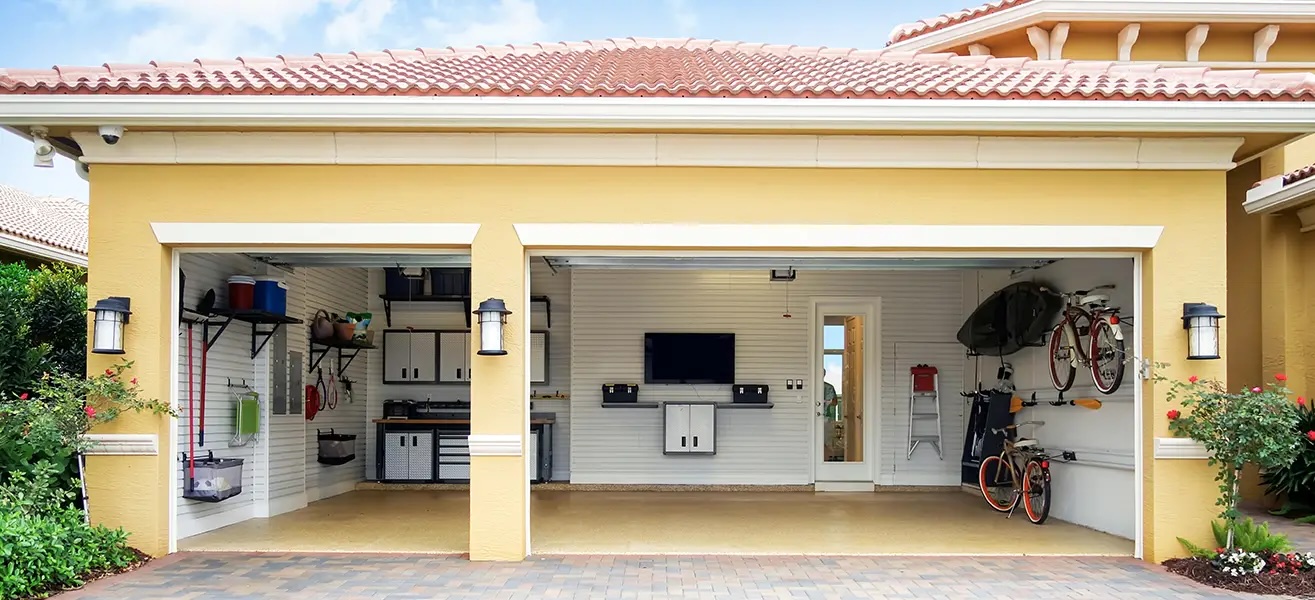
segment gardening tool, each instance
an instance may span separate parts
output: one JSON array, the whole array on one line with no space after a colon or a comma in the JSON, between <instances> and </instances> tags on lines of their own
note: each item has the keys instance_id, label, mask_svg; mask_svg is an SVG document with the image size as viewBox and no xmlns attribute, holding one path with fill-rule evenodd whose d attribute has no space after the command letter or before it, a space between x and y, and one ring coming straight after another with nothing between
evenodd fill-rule
<instances>
[{"instance_id":1,"label":"gardening tool","mask_svg":"<svg viewBox=\"0 0 1315 600\"><path fill-rule=\"evenodd\" d=\"M203 340L201 363L200 384L200 405L198 445L204 448L207 375L208 352L209 340ZM214 289L209 289L203 296L197 307L197 313L209 317L214 307L216 296Z\"/></svg>"},{"instance_id":2,"label":"gardening tool","mask_svg":"<svg viewBox=\"0 0 1315 600\"><path fill-rule=\"evenodd\" d=\"M190 320L187 327L188 331L187 353L188 393L188 442L189 450L188 455L189 485L194 484L195 476L195 453L194 434L195 426L194 393L193 362L194 330L193 324Z\"/></svg>"},{"instance_id":3,"label":"gardening tool","mask_svg":"<svg viewBox=\"0 0 1315 600\"><path fill-rule=\"evenodd\" d=\"M342 384L345 396L349 404L354 403L353 381L349 378L345 377L340 380Z\"/></svg>"},{"instance_id":4,"label":"gardening tool","mask_svg":"<svg viewBox=\"0 0 1315 600\"><path fill-rule=\"evenodd\" d=\"M90 526L90 522L89 495L88 497L85 475L85 455L81 452L76 453L78 471L78 475L81 491L80 501L84 517L84 523Z\"/></svg>"}]
</instances>

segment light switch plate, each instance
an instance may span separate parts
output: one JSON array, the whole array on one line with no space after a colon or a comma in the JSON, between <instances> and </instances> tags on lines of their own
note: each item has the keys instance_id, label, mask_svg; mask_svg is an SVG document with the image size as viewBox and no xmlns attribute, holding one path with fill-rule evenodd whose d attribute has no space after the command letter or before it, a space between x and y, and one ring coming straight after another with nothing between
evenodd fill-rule
<instances>
[{"instance_id":1,"label":"light switch plate","mask_svg":"<svg viewBox=\"0 0 1315 600\"><path fill-rule=\"evenodd\" d=\"M786 379L786 390L793 390L794 388L793 380Z\"/></svg>"},{"instance_id":2,"label":"light switch plate","mask_svg":"<svg viewBox=\"0 0 1315 600\"><path fill-rule=\"evenodd\" d=\"M804 389L804 381L801 379L796 379L795 381L795 385L796 389L800 389L800 390Z\"/></svg>"}]
</instances>

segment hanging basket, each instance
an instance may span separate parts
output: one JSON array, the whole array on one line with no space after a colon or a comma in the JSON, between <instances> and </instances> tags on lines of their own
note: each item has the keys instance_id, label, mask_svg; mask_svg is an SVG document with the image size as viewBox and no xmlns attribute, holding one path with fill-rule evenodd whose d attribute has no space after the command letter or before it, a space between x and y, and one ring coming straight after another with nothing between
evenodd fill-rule
<instances>
[{"instance_id":1,"label":"hanging basket","mask_svg":"<svg viewBox=\"0 0 1315 600\"><path fill-rule=\"evenodd\" d=\"M350 462L355 459L355 449L357 436L348 434L337 434L331 429L326 433L317 429L318 451L317 461L322 464L331 465L340 465Z\"/></svg>"},{"instance_id":2,"label":"hanging basket","mask_svg":"<svg viewBox=\"0 0 1315 600\"><path fill-rule=\"evenodd\" d=\"M183 498L205 502L220 502L241 493L244 463L242 458L215 458L212 451L204 458L194 457L194 470L189 474L188 456L183 455L184 483Z\"/></svg>"}]
</instances>

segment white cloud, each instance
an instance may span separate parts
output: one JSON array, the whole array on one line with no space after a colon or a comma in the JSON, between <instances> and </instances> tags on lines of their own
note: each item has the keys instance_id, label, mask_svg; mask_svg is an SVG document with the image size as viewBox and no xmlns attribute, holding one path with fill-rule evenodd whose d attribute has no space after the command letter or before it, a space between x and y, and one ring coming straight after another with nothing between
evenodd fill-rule
<instances>
[{"instance_id":1,"label":"white cloud","mask_svg":"<svg viewBox=\"0 0 1315 600\"><path fill-rule=\"evenodd\" d=\"M544 41L550 27L538 15L538 6L534 0L498 0L495 4L473 15L467 14L462 18L447 20L442 17L431 17L423 20L425 29L436 38L422 45L429 46L468 46L487 44L524 43Z\"/></svg>"},{"instance_id":2,"label":"white cloud","mask_svg":"<svg viewBox=\"0 0 1315 600\"><path fill-rule=\"evenodd\" d=\"M699 24L699 19L697 13L689 5L687 0L665 0L665 3L671 14L678 31L683 35L693 35Z\"/></svg>"},{"instance_id":3,"label":"white cloud","mask_svg":"<svg viewBox=\"0 0 1315 600\"><path fill-rule=\"evenodd\" d=\"M355 5L334 17L325 28L325 41L332 46L359 48L372 47L381 47L388 44L378 44L375 39L382 29L386 19L394 10L395 0L358 0Z\"/></svg>"}]
</instances>

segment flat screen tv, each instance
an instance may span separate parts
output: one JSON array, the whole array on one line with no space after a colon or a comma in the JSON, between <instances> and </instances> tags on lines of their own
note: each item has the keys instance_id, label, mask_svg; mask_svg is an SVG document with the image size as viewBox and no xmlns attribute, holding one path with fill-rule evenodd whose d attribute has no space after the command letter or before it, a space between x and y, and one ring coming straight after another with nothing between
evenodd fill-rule
<instances>
[{"instance_id":1,"label":"flat screen tv","mask_svg":"<svg viewBox=\"0 0 1315 600\"><path fill-rule=\"evenodd\" d=\"M645 384L734 384L735 366L735 335L728 333L646 333L644 341L645 357Z\"/></svg>"}]
</instances>

